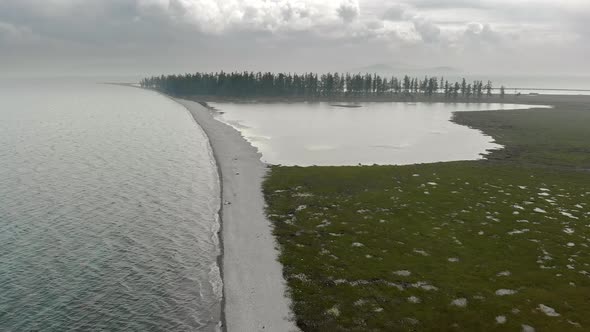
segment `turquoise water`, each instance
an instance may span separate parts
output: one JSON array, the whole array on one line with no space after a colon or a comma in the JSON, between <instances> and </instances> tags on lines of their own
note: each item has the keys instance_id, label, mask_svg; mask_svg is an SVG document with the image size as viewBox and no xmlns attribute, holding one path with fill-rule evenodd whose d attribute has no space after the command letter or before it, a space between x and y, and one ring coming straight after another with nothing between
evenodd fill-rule
<instances>
[{"instance_id":1,"label":"turquoise water","mask_svg":"<svg viewBox=\"0 0 590 332\"><path fill-rule=\"evenodd\" d=\"M0 331L214 331L220 319L221 281L216 259L220 253L217 235L219 224L217 216L219 189L217 174L207 138L183 107L157 94L133 88L81 82L0 82Z\"/></svg>"}]
</instances>

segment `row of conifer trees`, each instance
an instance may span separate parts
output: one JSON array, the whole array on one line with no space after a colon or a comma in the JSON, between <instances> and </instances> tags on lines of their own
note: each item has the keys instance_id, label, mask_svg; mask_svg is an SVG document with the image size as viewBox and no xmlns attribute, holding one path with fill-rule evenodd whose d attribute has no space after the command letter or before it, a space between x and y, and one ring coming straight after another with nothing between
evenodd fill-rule
<instances>
[{"instance_id":1,"label":"row of conifer trees","mask_svg":"<svg viewBox=\"0 0 590 332\"><path fill-rule=\"evenodd\" d=\"M199 73L180 75L157 76L143 79L140 83L142 87L155 89L171 95L183 96L196 95L238 97L321 97L354 96L382 96L399 94L414 95L420 94L428 96L439 94L448 98L467 97L480 98L485 95L490 97L493 92L493 86L491 81L485 82L481 81L467 82L464 78L459 82L450 82L444 78L430 77L426 76L422 79L405 76L401 79L394 76L389 78L374 74L352 74L328 73L319 75L315 73L297 74L248 72L216 73ZM504 88L502 87L499 94L504 95Z\"/></svg>"}]
</instances>

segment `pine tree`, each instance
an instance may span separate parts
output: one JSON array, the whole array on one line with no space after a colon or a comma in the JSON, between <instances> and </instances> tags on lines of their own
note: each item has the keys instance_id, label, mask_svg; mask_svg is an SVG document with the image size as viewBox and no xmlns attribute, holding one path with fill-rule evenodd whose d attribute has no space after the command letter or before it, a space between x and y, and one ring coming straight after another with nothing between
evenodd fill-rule
<instances>
[{"instance_id":1,"label":"pine tree","mask_svg":"<svg viewBox=\"0 0 590 332\"><path fill-rule=\"evenodd\" d=\"M461 85L461 92L462 96L466 96L467 88L467 84L465 78L463 78Z\"/></svg>"},{"instance_id":2,"label":"pine tree","mask_svg":"<svg viewBox=\"0 0 590 332\"><path fill-rule=\"evenodd\" d=\"M216 73L199 73L180 75L157 76L141 79L140 87L155 89L167 94L179 96L187 95L230 96L236 97L265 96L306 97L312 99L320 97L330 98L337 96L377 96L399 94L421 93L426 96L431 96L442 91L447 99L451 97L457 98L460 91L463 96L474 96L481 97L484 92L490 97L492 90L492 84L490 80L484 86L483 81L475 81L468 86L464 78L461 83L451 83L438 78L425 76L423 80L405 75L401 81L394 76L388 79L376 74L350 74L328 73L319 75L315 73L295 74L287 73L255 72L227 72L221 71ZM502 88L503 94L506 89Z\"/></svg>"},{"instance_id":3,"label":"pine tree","mask_svg":"<svg viewBox=\"0 0 590 332\"><path fill-rule=\"evenodd\" d=\"M404 93L409 93L413 82L410 79L407 75L405 77L404 75L403 86Z\"/></svg>"}]
</instances>

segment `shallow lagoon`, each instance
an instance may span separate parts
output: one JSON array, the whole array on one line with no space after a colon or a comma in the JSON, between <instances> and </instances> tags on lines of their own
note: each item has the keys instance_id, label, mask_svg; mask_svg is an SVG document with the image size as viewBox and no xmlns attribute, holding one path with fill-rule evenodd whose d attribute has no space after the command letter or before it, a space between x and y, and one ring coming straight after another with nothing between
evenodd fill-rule
<instances>
[{"instance_id":1,"label":"shallow lagoon","mask_svg":"<svg viewBox=\"0 0 590 332\"><path fill-rule=\"evenodd\" d=\"M243 136L261 152L263 161L270 164L309 166L314 165L321 166L387 164L403 165L408 164L481 159L487 150L501 148L492 138L479 131L451 122L452 112L504 110L538 108L547 106L489 103L426 103L374 102L354 104L335 104L323 103L210 103L218 112L217 119L232 126L241 132Z\"/></svg>"}]
</instances>

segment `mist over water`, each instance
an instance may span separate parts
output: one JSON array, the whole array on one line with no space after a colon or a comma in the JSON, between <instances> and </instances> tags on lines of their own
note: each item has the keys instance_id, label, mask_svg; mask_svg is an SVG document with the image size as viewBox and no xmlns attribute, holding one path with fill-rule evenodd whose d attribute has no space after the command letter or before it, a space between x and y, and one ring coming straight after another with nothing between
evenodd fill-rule
<instances>
[{"instance_id":1,"label":"mist over water","mask_svg":"<svg viewBox=\"0 0 590 332\"><path fill-rule=\"evenodd\" d=\"M483 111L507 109L525 109L533 107L528 105L485 103L422 103L380 102L338 105L323 102L319 103L243 103L209 103L218 111L217 118L235 128L261 152L263 161L272 164L307 166L315 165L322 166L389 164L400 165L449 161L481 159L486 150L502 148L493 139L477 130L451 122L452 113L459 111Z\"/></svg>"},{"instance_id":2,"label":"mist over water","mask_svg":"<svg viewBox=\"0 0 590 332\"><path fill-rule=\"evenodd\" d=\"M39 82L0 83L0 331L77 331L81 330L128 331L213 331L220 320L221 280L216 260L220 252L217 234L218 229L219 187L217 173L206 137L183 107L155 93L127 87L44 80Z\"/></svg>"}]
</instances>

